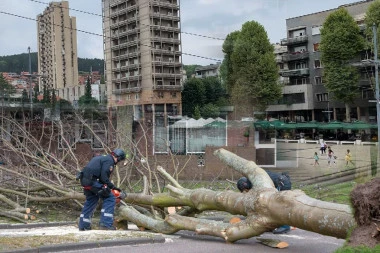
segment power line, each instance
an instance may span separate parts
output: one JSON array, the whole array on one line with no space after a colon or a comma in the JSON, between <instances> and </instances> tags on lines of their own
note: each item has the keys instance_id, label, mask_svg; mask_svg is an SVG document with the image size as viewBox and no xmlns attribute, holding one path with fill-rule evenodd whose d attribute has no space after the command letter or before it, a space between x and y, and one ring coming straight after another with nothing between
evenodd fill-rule
<instances>
[{"instance_id":1,"label":"power line","mask_svg":"<svg viewBox=\"0 0 380 253\"><path fill-rule=\"evenodd\" d=\"M54 24L52 25L56 26L83 33L91 35L98 36L103 38L112 39L112 37L105 36L105 35L87 31L78 29L74 29L70 27L68 27L61 25L57 24ZM1 11L0 10L0 14L3 14L20 18L37 22L39 22L37 19L23 16L17 14ZM213 58L209 57L201 56L193 54L181 52L182 55L186 55L188 56L195 57L203 59L211 60L216 61L220 61L220 59ZM149 45L142 44L140 43L141 46L145 46L150 48L154 48L153 46ZM51 24L43 21L39 21L42 23L47 24Z\"/></svg>"},{"instance_id":2,"label":"power line","mask_svg":"<svg viewBox=\"0 0 380 253\"><path fill-rule=\"evenodd\" d=\"M199 34L188 32L181 31L180 33L189 35L194 36L211 39L224 41L224 39L222 38L214 37L206 35ZM100 17L105 18L102 14L92 13L94 12L89 12L81 10L68 7L61 6L60 8L62 8L75 11L78 12L90 15L92 15ZM29 0L29 1L38 3L46 5L48 5L50 4L45 2L34 0ZM148 24L140 23L140 25L147 26L151 26ZM110 19L109 17L108 19Z\"/></svg>"}]
</instances>

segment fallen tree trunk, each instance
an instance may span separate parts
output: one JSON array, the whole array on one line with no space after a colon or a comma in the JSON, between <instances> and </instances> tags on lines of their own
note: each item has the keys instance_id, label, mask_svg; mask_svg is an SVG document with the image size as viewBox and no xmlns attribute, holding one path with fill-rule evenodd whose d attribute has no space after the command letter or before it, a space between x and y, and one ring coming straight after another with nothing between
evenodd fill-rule
<instances>
[{"instance_id":1,"label":"fallen tree trunk","mask_svg":"<svg viewBox=\"0 0 380 253\"><path fill-rule=\"evenodd\" d=\"M190 230L202 234L211 235L221 237L230 242L259 235L284 224L288 224L309 231L340 238L346 238L348 229L356 224L349 206L321 201L309 197L299 190L287 191L277 191L267 173L253 162L244 159L224 149L219 149L214 154L225 163L249 178L254 187L247 193L239 193L231 191L217 192L205 189L198 189L192 190L183 188L161 168L157 169L175 186L167 185L169 192L152 195L138 194L128 194L124 201L140 205L150 205L159 207L182 206L190 207L198 212L209 210L225 211L234 214L238 214L248 216L245 220L233 224L182 216L178 214L168 214L164 220L158 220L139 214L132 208L128 206L121 206L118 219L132 221L138 226L142 226L161 233L173 233L179 230Z\"/></svg>"}]
</instances>

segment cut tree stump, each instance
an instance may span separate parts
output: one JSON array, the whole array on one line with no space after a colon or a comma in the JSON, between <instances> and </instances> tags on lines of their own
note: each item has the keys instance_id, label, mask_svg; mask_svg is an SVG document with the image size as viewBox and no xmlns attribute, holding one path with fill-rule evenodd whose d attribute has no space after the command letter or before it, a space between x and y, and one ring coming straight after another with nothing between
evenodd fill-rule
<instances>
[{"instance_id":1,"label":"cut tree stump","mask_svg":"<svg viewBox=\"0 0 380 253\"><path fill-rule=\"evenodd\" d=\"M277 239L273 239L259 238L255 238L263 244L270 247L274 248L278 248L283 249L281 248L286 248L290 245L288 243Z\"/></svg>"},{"instance_id":2,"label":"cut tree stump","mask_svg":"<svg viewBox=\"0 0 380 253\"><path fill-rule=\"evenodd\" d=\"M231 224L239 223L241 220L239 217L232 217L229 222Z\"/></svg>"}]
</instances>

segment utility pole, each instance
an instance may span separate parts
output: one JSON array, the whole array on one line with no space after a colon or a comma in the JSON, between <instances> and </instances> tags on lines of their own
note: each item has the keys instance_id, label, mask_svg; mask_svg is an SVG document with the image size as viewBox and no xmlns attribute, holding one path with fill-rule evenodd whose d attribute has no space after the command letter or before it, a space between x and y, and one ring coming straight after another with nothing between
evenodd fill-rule
<instances>
[{"instance_id":1,"label":"utility pole","mask_svg":"<svg viewBox=\"0 0 380 253\"><path fill-rule=\"evenodd\" d=\"M30 120L33 120L33 95L32 80L31 63L30 47L28 47L29 61L29 73L30 77L29 78L29 84L30 88L29 86L30 98L30 116L31 114Z\"/></svg>"},{"instance_id":2,"label":"utility pole","mask_svg":"<svg viewBox=\"0 0 380 253\"><path fill-rule=\"evenodd\" d=\"M375 75L375 95L376 101L377 121L377 139L378 143L377 162L377 167L378 173L380 170L380 110L379 85L378 70L378 66L379 62L378 62L377 33L377 29L376 24L373 24L374 51L374 55Z\"/></svg>"}]
</instances>

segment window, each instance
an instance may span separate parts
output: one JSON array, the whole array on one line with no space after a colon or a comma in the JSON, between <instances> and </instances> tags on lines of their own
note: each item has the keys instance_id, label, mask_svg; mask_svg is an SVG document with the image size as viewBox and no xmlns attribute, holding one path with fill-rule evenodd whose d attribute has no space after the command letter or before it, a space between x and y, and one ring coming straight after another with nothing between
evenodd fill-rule
<instances>
[{"instance_id":1,"label":"window","mask_svg":"<svg viewBox=\"0 0 380 253\"><path fill-rule=\"evenodd\" d=\"M158 98L164 98L164 93L162 92L158 92Z\"/></svg>"},{"instance_id":2,"label":"window","mask_svg":"<svg viewBox=\"0 0 380 253\"><path fill-rule=\"evenodd\" d=\"M366 89L368 90L363 90L362 93L362 98L365 99L373 99L375 98L375 94L373 90L371 89Z\"/></svg>"},{"instance_id":3,"label":"window","mask_svg":"<svg viewBox=\"0 0 380 253\"><path fill-rule=\"evenodd\" d=\"M321 64L320 59L319 61L318 59L314 61L314 64L315 68L321 68Z\"/></svg>"},{"instance_id":4,"label":"window","mask_svg":"<svg viewBox=\"0 0 380 253\"><path fill-rule=\"evenodd\" d=\"M320 94L316 94L317 98L317 101L320 102L329 101L328 98L328 93L318 93Z\"/></svg>"},{"instance_id":5,"label":"window","mask_svg":"<svg viewBox=\"0 0 380 253\"><path fill-rule=\"evenodd\" d=\"M322 78L323 77L317 76L315 78L315 84L318 84L316 85L321 84L323 83Z\"/></svg>"},{"instance_id":6,"label":"window","mask_svg":"<svg viewBox=\"0 0 380 253\"><path fill-rule=\"evenodd\" d=\"M319 51L319 43L314 43L313 46L313 50L315 51Z\"/></svg>"},{"instance_id":7,"label":"window","mask_svg":"<svg viewBox=\"0 0 380 253\"><path fill-rule=\"evenodd\" d=\"M177 93L175 92L171 92L171 96L172 98L176 98L177 97Z\"/></svg>"},{"instance_id":8,"label":"window","mask_svg":"<svg viewBox=\"0 0 380 253\"><path fill-rule=\"evenodd\" d=\"M320 29L323 27L321 26L316 26L312 27L312 35L316 35L320 34Z\"/></svg>"}]
</instances>

